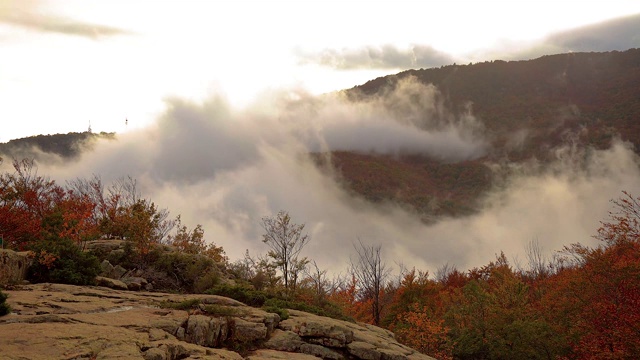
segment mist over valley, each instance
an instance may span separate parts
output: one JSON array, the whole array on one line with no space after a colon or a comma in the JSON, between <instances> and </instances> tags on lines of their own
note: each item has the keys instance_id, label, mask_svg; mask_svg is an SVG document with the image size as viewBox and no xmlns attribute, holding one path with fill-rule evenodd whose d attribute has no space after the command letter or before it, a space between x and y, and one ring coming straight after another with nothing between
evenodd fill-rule
<instances>
[{"instance_id":1,"label":"mist over valley","mask_svg":"<svg viewBox=\"0 0 640 360\"><path fill-rule=\"evenodd\" d=\"M260 219L285 209L297 223L304 223L311 240L302 253L333 273L345 272L355 241L382 246L385 261L396 270L400 264L434 272L442 265L452 264L462 271L488 263L502 251L514 262L526 267L526 244L537 240L548 257L570 243L596 244L593 235L622 191L640 194L640 172L637 149L640 144L640 49L619 52L558 54L527 61L496 61L408 71L376 79L347 90L315 96L300 89L285 89L267 93L243 109L231 106L223 95L214 95L201 103L174 97L166 101L166 109L151 126L118 134L68 134L72 142L48 148L23 138L0 145L3 171L11 171L11 158L35 157L39 173L60 182L97 175L107 184L127 176L135 179L142 195L181 218L186 225L203 225L206 240L223 247L232 261L241 258L247 249L253 254L265 253Z\"/></svg>"}]
</instances>

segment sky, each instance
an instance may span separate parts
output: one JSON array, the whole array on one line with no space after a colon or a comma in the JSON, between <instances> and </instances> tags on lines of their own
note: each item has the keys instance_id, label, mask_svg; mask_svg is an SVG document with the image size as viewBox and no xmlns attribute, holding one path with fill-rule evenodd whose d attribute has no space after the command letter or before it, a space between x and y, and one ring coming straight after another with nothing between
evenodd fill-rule
<instances>
[{"instance_id":1,"label":"sky","mask_svg":"<svg viewBox=\"0 0 640 360\"><path fill-rule=\"evenodd\" d=\"M93 131L121 132L153 123L166 108L166 98L177 97L192 100L202 100L214 95L223 95L233 106L246 107L266 92L284 89L303 89L313 95L349 88L375 78L408 69L500 59L531 58L550 53L571 51L620 50L639 46L637 21L595 32L583 31L588 42L578 34L566 33L591 25L640 14L640 3L636 1L586 1L577 6L571 1L370 1L148 1L0 0L0 118L3 124L0 142L33 135L86 131L90 125Z\"/></svg>"},{"instance_id":2,"label":"sky","mask_svg":"<svg viewBox=\"0 0 640 360\"><path fill-rule=\"evenodd\" d=\"M180 217L186 226L204 225L206 240L223 246L232 260L241 258L247 248L255 255L267 250L261 240L260 219L285 209L296 223L304 223L312 239L302 255L314 258L320 267L339 273L349 262L351 244L360 238L367 245L383 245L386 262L397 268L401 264L433 272L445 263L464 269L484 265L502 250L514 261L525 261L524 248L535 239L549 255L574 241L593 244L593 234L623 189L639 195L640 173L638 157L627 144L616 142L611 148L586 154L570 145L554 149L557 159L547 171L523 164L508 169L508 180L485 196L480 213L427 225L414 214L393 204L372 204L353 196L340 185L339 175L318 167L307 154L311 151L374 151L382 154L415 153L453 162L484 156L490 145L481 132L482 122L471 113L455 117L438 100L438 88L407 79L392 92L363 103L345 102L337 91L404 70L500 59L519 60L572 51L609 51L640 47L640 1L581 2L563 1L474 2L470 1L409 2L302 1L288 2L210 1L0 1L0 142L33 135L91 131L118 132L117 141L103 141L71 163L51 156L39 164L39 171L62 183L77 177L100 176L106 185L128 175L137 180L141 194ZM0 170L9 170L7 161Z\"/></svg>"}]
</instances>

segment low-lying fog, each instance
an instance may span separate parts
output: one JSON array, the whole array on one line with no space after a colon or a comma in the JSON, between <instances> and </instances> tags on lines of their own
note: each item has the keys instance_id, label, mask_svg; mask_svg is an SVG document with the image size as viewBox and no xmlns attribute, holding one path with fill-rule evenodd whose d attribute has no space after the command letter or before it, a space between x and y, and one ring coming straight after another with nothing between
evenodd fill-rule
<instances>
[{"instance_id":1,"label":"low-lying fog","mask_svg":"<svg viewBox=\"0 0 640 360\"><path fill-rule=\"evenodd\" d=\"M345 270L354 251L351 244L359 238L366 244L382 245L386 261L391 267L398 263L432 272L446 262L462 270L486 264L502 251L511 259L526 264L525 247L530 241L537 240L547 255L571 243L596 244L592 236L611 208L610 200L620 196L623 189L640 196L640 173L638 158L630 147L619 141L606 151L584 151L571 146L555 150L559 158L548 170L520 165L510 170L511 176L484 199L482 211L470 217L443 220L431 225L422 222L413 214L393 205L375 205L349 195L326 169L319 169L308 156L309 152L344 150L385 154L421 154L452 162L483 156L491 147L484 137L482 121L471 114L455 117L438 102L437 89L417 83L410 79L391 92L367 102L348 103L338 93L314 98L301 91L288 91L266 94L251 107L241 110L232 109L223 98L214 97L203 103L193 103L179 99L168 100L166 111L154 125L142 130L120 134L117 141L103 141L75 162L58 165L39 163L39 171L62 183L68 179L99 175L105 184L126 176L137 179L142 195L181 218L188 227L203 224L206 239L224 247L232 261L241 258L247 248L253 255L267 252L261 241L261 218L286 209L296 223L304 223L312 240L301 254L316 260L319 266L337 273Z\"/></svg>"}]
</instances>

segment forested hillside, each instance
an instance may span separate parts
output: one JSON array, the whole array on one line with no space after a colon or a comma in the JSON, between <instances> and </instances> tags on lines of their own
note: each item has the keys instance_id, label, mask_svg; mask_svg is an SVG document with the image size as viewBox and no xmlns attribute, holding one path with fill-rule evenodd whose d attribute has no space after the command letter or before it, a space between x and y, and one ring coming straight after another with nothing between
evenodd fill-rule
<instances>
[{"instance_id":1,"label":"forested hillside","mask_svg":"<svg viewBox=\"0 0 640 360\"><path fill-rule=\"evenodd\" d=\"M91 150L92 141L99 139L115 139L115 133L107 133L103 132L99 133L85 132L80 133L74 133L47 135L40 135L24 138L11 140L6 143L0 143L0 154L6 158L10 159L37 158L43 153L55 154L67 158L72 158L80 155L83 151L87 151Z\"/></svg>"},{"instance_id":2,"label":"forested hillside","mask_svg":"<svg viewBox=\"0 0 640 360\"><path fill-rule=\"evenodd\" d=\"M452 117L457 118L472 115L482 124L484 137L489 144L488 152L481 157L463 162L451 163L420 156L391 156L346 152L333 152L332 163L342 176L345 184L356 193L372 201L392 200L413 206L426 220L441 215L464 215L474 211L484 191L496 185L494 181L499 174L488 170L492 165L517 164L533 160L548 164L558 159L559 149L566 146L576 149L607 149L615 138L631 142L638 152L640 145L640 48L622 52L558 54L527 61L494 61L465 65L453 65L430 69L410 70L394 75L379 78L345 91L353 102L367 102L393 92L403 80L414 77L420 84L434 84L437 112L450 112ZM428 95L413 94L415 102ZM425 111L424 117L434 116Z\"/></svg>"},{"instance_id":3,"label":"forested hillside","mask_svg":"<svg viewBox=\"0 0 640 360\"><path fill-rule=\"evenodd\" d=\"M494 61L465 65L453 65L430 69L412 70L373 80L349 90L350 98L359 100L382 93L404 78L413 76L423 83L436 85L445 106L458 114L471 110L474 115L482 120L498 154L505 153L514 158L536 156L542 159L549 155L543 149L561 144L569 132L583 132L581 140L584 144L607 148L611 136L618 135L636 145L640 145L640 124L637 120L640 112L640 49L631 49L623 52L591 53L575 53L551 55L528 61ZM512 148L506 145L520 130L528 130L527 140L521 148Z\"/></svg>"},{"instance_id":4,"label":"forested hillside","mask_svg":"<svg viewBox=\"0 0 640 360\"><path fill-rule=\"evenodd\" d=\"M423 270L403 267L396 278L383 258L382 247L356 243L348 274L332 277L311 258L299 256L301 250L310 240L303 224L296 224L287 211L263 218L263 241L272 249L266 254L260 254L230 261L221 247L205 240L203 228L199 225L191 230L181 224L180 215L171 220L168 210L160 208L137 192L135 179L122 180L105 187L99 178L87 179L80 178L63 186L38 173L31 161L14 162L14 170L0 174L0 223L5 249L28 250L33 262L28 269L29 281L77 284L94 284L101 269L100 261L112 262L145 278L157 290L223 295L286 317L290 308L352 321L356 320L381 326L393 331L399 341L438 359L634 359L640 357L640 283L640 199L626 192L614 202L615 208L595 235L600 243L594 248L575 243L552 257L546 257L536 242L530 242L525 266L511 264L503 252L484 266L464 270L446 264L433 274ZM82 251L88 241L97 239L118 244L126 239L124 248L116 252ZM0 291L0 316L11 310ZM181 309L192 309L197 300L171 305Z\"/></svg>"}]
</instances>

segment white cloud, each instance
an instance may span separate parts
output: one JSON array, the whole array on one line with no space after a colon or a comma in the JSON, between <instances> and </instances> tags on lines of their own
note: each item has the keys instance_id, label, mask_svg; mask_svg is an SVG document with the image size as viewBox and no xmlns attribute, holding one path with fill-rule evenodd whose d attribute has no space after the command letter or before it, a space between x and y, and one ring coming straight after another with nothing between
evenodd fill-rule
<instances>
[{"instance_id":1,"label":"white cloud","mask_svg":"<svg viewBox=\"0 0 640 360\"><path fill-rule=\"evenodd\" d=\"M106 183L124 176L137 178L142 194L176 215L181 214L186 225L203 224L206 238L224 247L232 259L239 259L247 248L254 254L266 251L260 240L260 218L283 210L289 211L296 223L306 223L312 240L303 253L334 272L345 271L352 250L351 243L360 237L366 244L382 244L388 264L396 262L432 271L444 263L455 264L462 270L485 264L502 250L511 258L524 259L525 244L536 238L549 253L573 242L592 242L591 236L609 209L608 201L626 190L638 195L640 175L637 156L625 144L617 143L609 150L579 152L575 150L559 151L562 155L548 171L541 172L536 168L525 171L512 171L505 185L495 189L486 197L483 209L475 215L456 219L444 219L432 225L425 224L414 214L390 204L373 205L346 192L330 174L319 168L308 158L307 151L322 143L325 149L342 148L350 150L377 149L381 152L420 151L452 159L483 151L481 133L475 120L466 123L439 109L433 97L437 93L423 88L425 98L419 109L427 114L442 113L444 118L415 117L420 111L403 108L388 109L383 101L400 95L397 91L371 102L348 105L333 97L315 98L299 94L275 95L266 102L243 112L234 111L219 97L199 104L172 99L166 111L153 126L120 136L118 141L104 141L76 162L64 165L40 164L40 172L61 181L90 174L99 174ZM447 132L454 137L438 153L424 144ZM415 84L407 82L403 91L408 95ZM385 140L381 128L393 140ZM351 140L345 133L354 134Z\"/></svg>"}]
</instances>

